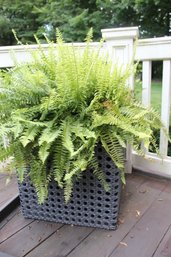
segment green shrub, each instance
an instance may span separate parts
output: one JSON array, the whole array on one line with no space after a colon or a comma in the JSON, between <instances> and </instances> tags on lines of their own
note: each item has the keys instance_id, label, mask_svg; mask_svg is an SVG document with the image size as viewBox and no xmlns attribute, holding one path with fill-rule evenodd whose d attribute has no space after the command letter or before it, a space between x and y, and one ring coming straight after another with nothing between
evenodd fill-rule
<instances>
[{"instance_id":1,"label":"green shrub","mask_svg":"<svg viewBox=\"0 0 171 257\"><path fill-rule=\"evenodd\" d=\"M32 62L18 64L10 70L1 72L0 79L0 129L1 137L8 137L9 145L5 150L1 141L0 160L6 160L9 156L13 156L13 160L10 164L10 168L15 168L22 183L24 176L29 175L32 182L35 186L40 204L45 201L48 191L48 183L53 178L57 183L59 187L64 188L65 201L68 201L72 191L74 181L81 178L84 171L90 166L94 169L94 174L101 182L105 189L109 189L103 173L99 167L94 151L96 145L99 141L123 174L124 162L123 148L126 148L127 143L131 144L135 150L142 154L140 147L141 141L148 148L149 144L156 145L153 136L153 130L162 127L159 117L152 109L146 109L132 97L132 92L128 89L127 81L133 70L132 64L123 71L122 67L116 66L112 67L112 63L109 58L100 55L101 42L97 50L93 50L90 44L92 37L91 30L86 39L86 46L84 50L79 50L70 45L64 44L61 34L57 30L57 45L48 41L49 47L46 55L37 39L38 50L31 53L32 57Z\"/></svg>"}]
</instances>

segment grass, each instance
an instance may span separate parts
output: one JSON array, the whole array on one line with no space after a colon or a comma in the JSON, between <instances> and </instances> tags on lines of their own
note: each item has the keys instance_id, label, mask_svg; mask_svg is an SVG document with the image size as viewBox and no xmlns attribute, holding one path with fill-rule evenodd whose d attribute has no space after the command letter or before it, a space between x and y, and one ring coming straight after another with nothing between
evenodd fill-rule
<instances>
[{"instance_id":1,"label":"grass","mask_svg":"<svg viewBox=\"0 0 171 257\"><path fill-rule=\"evenodd\" d=\"M161 113L161 109L162 91L162 82L160 81L152 81L151 88L151 106L159 112L159 114ZM135 83L135 91L134 89L135 98L140 101L141 101L142 97L142 82L140 81ZM157 143L159 146L159 141L160 133L161 132L157 131L155 133L156 135ZM171 145L169 142L168 149L168 156L171 156ZM171 138L171 111L170 113L170 125L169 132Z\"/></svg>"},{"instance_id":2,"label":"grass","mask_svg":"<svg viewBox=\"0 0 171 257\"><path fill-rule=\"evenodd\" d=\"M161 103L162 97L161 99L162 95L162 82L160 81L152 81L151 88L151 106L156 109L160 114L161 112ZM135 98L140 101L141 101L142 97L142 82L136 82L135 85Z\"/></svg>"}]
</instances>

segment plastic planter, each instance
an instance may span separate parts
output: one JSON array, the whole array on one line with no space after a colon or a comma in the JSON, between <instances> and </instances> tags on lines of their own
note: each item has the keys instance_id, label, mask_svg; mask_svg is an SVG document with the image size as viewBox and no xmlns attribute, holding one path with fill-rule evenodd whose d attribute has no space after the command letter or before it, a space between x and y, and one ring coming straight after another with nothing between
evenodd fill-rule
<instances>
[{"instance_id":1,"label":"plastic planter","mask_svg":"<svg viewBox=\"0 0 171 257\"><path fill-rule=\"evenodd\" d=\"M85 171L81 180L75 182L74 190L69 203L65 203L63 195L63 190L60 189L54 181L50 181L48 198L44 204L40 205L37 202L37 198L34 187L31 184L28 177L22 184L19 184L20 198L22 208L22 212L25 218L44 220L76 225L86 226L109 229L117 229L117 220L119 208L121 186L120 173L111 159L102 147L100 145L96 147L96 154L100 165L106 176L106 179L110 186L110 192L105 192L102 186L93 174L93 170L89 169Z\"/></svg>"}]
</instances>

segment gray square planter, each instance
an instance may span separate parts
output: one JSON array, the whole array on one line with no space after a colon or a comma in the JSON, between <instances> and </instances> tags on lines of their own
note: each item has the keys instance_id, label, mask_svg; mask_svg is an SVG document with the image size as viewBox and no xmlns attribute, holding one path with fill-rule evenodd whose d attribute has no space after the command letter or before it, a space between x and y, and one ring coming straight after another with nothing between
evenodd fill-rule
<instances>
[{"instance_id":1,"label":"gray square planter","mask_svg":"<svg viewBox=\"0 0 171 257\"><path fill-rule=\"evenodd\" d=\"M19 184L20 198L23 214L25 218L28 218L44 220L76 225L86 226L109 229L117 229L117 220L119 208L121 186L120 173L111 159L102 147L99 145L96 149L96 154L100 165L106 176L106 179L111 188L109 192L105 192L102 186L93 174L93 169L86 170L81 180L75 182L74 189L70 200L68 204L65 204L63 194L63 190L59 189L55 181L50 181L48 198L44 204L40 205L37 202L37 198L34 187L30 183L28 178L21 184Z\"/></svg>"}]
</instances>

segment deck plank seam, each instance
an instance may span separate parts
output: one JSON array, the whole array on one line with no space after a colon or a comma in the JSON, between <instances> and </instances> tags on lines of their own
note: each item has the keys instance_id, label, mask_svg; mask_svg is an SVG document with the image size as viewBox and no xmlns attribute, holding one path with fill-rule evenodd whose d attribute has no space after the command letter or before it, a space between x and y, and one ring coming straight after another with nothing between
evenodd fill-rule
<instances>
[{"instance_id":1,"label":"deck plank seam","mask_svg":"<svg viewBox=\"0 0 171 257\"><path fill-rule=\"evenodd\" d=\"M3 227L6 226L10 220L13 219L18 214L18 211L16 209L14 213L11 212L9 215L12 215L10 217L3 219L3 221L1 222L1 224L0 224L0 229L2 229ZM17 208L16 208L17 209Z\"/></svg>"},{"instance_id":2,"label":"deck plank seam","mask_svg":"<svg viewBox=\"0 0 171 257\"><path fill-rule=\"evenodd\" d=\"M92 229L92 231L85 236L80 242L79 240L79 243L74 246L74 248L69 251L65 256L66 257L70 255L81 243L93 233L96 229L94 229L96 228Z\"/></svg>"},{"instance_id":3,"label":"deck plank seam","mask_svg":"<svg viewBox=\"0 0 171 257\"><path fill-rule=\"evenodd\" d=\"M168 228L166 230L162 237L155 250L153 253L154 254L150 257L154 257L154 256L158 249L161 243L168 232L171 227L171 223Z\"/></svg>"},{"instance_id":4,"label":"deck plank seam","mask_svg":"<svg viewBox=\"0 0 171 257\"><path fill-rule=\"evenodd\" d=\"M15 235L26 227L33 223L35 221L33 220L31 221L29 222L31 223L28 223L21 228L16 231L12 234L2 241L0 243L1 244L8 240L12 237L15 236Z\"/></svg>"},{"instance_id":5,"label":"deck plank seam","mask_svg":"<svg viewBox=\"0 0 171 257\"><path fill-rule=\"evenodd\" d=\"M124 240L131 231L143 217L148 211L152 206L157 199L165 190L167 186L167 183L164 188L160 191L160 193L156 195L156 196L153 200L152 202L147 209L142 215L136 222L124 236L122 239L116 246L108 256L105 257L110 257L120 245L120 242L124 241Z\"/></svg>"},{"instance_id":6,"label":"deck plank seam","mask_svg":"<svg viewBox=\"0 0 171 257\"><path fill-rule=\"evenodd\" d=\"M35 249L41 245L43 243L54 234L57 233L55 232L59 230L66 225L62 224L60 224L62 225L58 228L44 239L41 241L35 246L22 256L23 257L25 257L29 254Z\"/></svg>"},{"instance_id":7,"label":"deck plank seam","mask_svg":"<svg viewBox=\"0 0 171 257\"><path fill-rule=\"evenodd\" d=\"M19 197L20 196L16 195L9 201L8 201L7 205L4 206L2 210L0 207L0 222L1 222L5 219L6 215L9 215L16 207L20 205L20 202Z\"/></svg>"}]
</instances>

